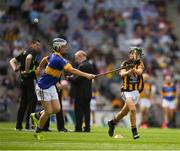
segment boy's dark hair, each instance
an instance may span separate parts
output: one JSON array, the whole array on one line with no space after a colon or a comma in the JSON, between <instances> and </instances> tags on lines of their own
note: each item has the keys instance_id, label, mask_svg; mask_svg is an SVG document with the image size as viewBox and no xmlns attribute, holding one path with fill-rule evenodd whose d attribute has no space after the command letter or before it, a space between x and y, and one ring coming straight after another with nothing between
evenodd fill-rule
<instances>
[{"instance_id":1,"label":"boy's dark hair","mask_svg":"<svg viewBox=\"0 0 180 151\"><path fill-rule=\"evenodd\" d=\"M41 43L40 42L40 40L38 39L32 39L31 42L31 44L35 44L37 42Z\"/></svg>"}]
</instances>

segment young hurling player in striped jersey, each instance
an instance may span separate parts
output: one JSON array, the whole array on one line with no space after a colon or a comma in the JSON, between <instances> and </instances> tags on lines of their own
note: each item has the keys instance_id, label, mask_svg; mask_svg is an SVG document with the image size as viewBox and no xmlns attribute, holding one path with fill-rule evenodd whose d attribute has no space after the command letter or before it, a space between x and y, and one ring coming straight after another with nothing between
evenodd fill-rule
<instances>
[{"instance_id":1,"label":"young hurling player in striped jersey","mask_svg":"<svg viewBox=\"0 0 180 151\"><path fill-rule=\"evenodd\" d=\"M122 78L123 82L122 88L121 89L122 93L122 97L125 102L125 104L122 109L113 119L108 122L109 129L108 132L109 136L113 137L115 127L120 120L125 116L126 116L129 111L130 113L130 118L132 133L134 139L140 138L139 137L139 135L137 131L136 124L136 107L135 105L137 104L140 94L139 94L143 89L143 79L142 75L144 68L143 62L140 60L142 53L142 49L137 47L134 47L130 49L129 59L125 61L122 63L122 67L127 66L130 64L134 63L134 67L129 69L121 69L119 73Z\"/></svg>"}]
</instances>

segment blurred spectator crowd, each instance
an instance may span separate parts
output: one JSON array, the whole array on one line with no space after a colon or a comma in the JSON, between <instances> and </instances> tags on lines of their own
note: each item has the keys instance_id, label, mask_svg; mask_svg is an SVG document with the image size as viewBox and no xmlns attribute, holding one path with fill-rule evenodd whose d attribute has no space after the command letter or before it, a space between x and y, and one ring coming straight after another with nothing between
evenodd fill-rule
<instances>
[{"instance_id":1,"label":"blurred spectator crowd","mask_svg":"<svg viewBox=\"0 0 180 151\"><path fill-rule=\"evenodd\" d=\"M88 52L89 59L94 61L100 74L120 66L121 62L127 58L128 52L130 46L139 46L143 48L145 68L145 72L150 75L153 86L153 92L156 97L155 97L154 103L161 103L160 92L163 82L163 77L168 74L172 76L179 87L180 83L180 70L179 66L180 62L180 53L178 43L178 39L176 35L173 31L176 28L168 16L168 11L167 7L171 1L167 0L15 0L17 1L7 0L8 9L4 11L0 11L0 32L1 38L0 43L0 77L2 92L1 90L0 100L1 106L7 105L8 101L18 101L19 96L18 81L16 75L9 68L8 62L10 57L18 55L19 52L27 47L30 41L34 36L36 37L41 36L48 43L44 43L42 56L47 53L47 49L51 43L51 39L55 37L61 37L67 39L69 42L69 54L72 59L73 54L80 49ZM97 82L97 89L103 98L112 102L112 106L105 106L109 109L112 107L119 107L118 101L120 101L120 78L117 73L115 74L110 74L105 77L99 78ZM35 25L33 21L35 18L39 18L39 23Z\"/></svg>"}]
</instances>

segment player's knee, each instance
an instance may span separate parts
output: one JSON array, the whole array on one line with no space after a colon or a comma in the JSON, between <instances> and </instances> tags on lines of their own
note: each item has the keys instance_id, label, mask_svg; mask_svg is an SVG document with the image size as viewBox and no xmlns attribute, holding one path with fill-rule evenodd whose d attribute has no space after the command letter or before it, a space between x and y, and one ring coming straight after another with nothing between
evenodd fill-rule
<instances>
[{"instance_id":1,"label":"player's knee","mask_svg":"<svg viewBox=\"0 0 180 151\"><path fill-rule=\"evenodd\" d=\"M135 104L132 103L132 105L131 103L128 107L130 112L136 112L136 108Z\"/></svg>"},{"instance_id":2,"label":"player's knee","mask_svg":"<svg viewBox=\"0 0 180 151\"><path fill-rule=\"evenodd\" d=\"M136 113L136 109L134 108L133 107L130 111L130 113L134 113L132 114Z\"/></svg>"},{"instance_id":3,"label":"player's knee","mask_svg":"<svg viewBox=\"0 0 180 151\"><path fill-rule=\"evenodd\" d=\"M130 113L136 113L136 108L134 107L132 107L129 109Z\"/></svg>"}]
</instances>

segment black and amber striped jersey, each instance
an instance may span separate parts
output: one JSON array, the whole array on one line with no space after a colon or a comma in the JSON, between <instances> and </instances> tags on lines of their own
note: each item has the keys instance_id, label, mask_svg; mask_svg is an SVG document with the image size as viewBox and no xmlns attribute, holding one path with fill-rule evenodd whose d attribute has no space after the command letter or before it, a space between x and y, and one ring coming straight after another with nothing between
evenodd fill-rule
<instances>
[{"instance_id":1,"label":"black and amber striped jersey","mask_svg":"<svg viewBox=\"0 0 180 151\"><path fill-rule=\"evenodd\" d=\"M144 81L144 88L142 92L140 94L141 99L142 98L146 98L150 99L151 98L152 84L150 82L146 81Z\"/></svg>"},{"instance_id":2,"label":"black and amber striped jersey","mask_svg":"<svg viewBox=\"0 0 180 151\"><path fill-rule=\"evenodd\" d=\"M131 91L138 90L140 92L142 91L144 87L143 76L141 75L135 74L137 73L132 73L131 75L127 75L123 77L122 78L123 82L122 84L121 91ZM133 63L132 62L131 60L128 60L124 61L121 65L121 67L128 66L128 65ZM144 65L142 61L138 61L140 62L138 63L134 66L136 69L140 66L142 66L143 70L144 69ZM125 69L128 70L130 69Z\"/></svg>"}]
</instances>

